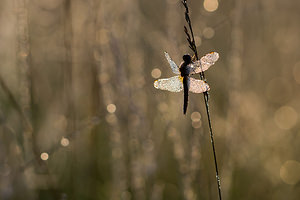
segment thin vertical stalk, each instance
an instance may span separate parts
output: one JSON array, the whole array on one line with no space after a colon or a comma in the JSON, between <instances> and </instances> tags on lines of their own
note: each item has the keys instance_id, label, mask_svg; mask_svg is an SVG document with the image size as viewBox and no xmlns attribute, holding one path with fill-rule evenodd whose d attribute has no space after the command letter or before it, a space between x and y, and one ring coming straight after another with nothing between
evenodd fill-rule
<instances>
[{"instance_id":1,"label":"thin vertical stalk","mask_svg":"<svg viewBox=\"0 0 300 200\"><path fill-rule=\"evenodd\" d=\"M98 69L100 85L100 92L101 98L105 107L110 104L116 104L118 97L117 93L111 80L114 76L113 75L114 71L117 67L119 60L115 59L116 56L114 46L115 39L112 34L109 33L111 29L110 25L112 24L114 18L108 17L110 12L114 9L113 4L111 6L101 0L99 7L99 19L96 24L97 36L94 52L96 65ZM129 150L127 145L129 140L127 132L122 129L121 119L120 119L115 112L106 114L106 121L110 130L109 141L111 148L111 158L112 166L111 170L112 174L112 185L113 189L110 195L110 199L113 200L121 199L122 194L128 194L130 186L130 172L127 167ZM107 32L107 39L102 39L103 35L101 31ZM104 26L99 22L106 21Z\"/></svg>"},{"instance_id":2,"label":"thin vertical stalk","mask_svg":"<svg viewBox=\"0 0 300 200\"><path fill-rule=\"evenodd\" d=\"M70 120L68 124L68 128L67 129L71 132L73 132L77 128L75 123L76 119L76 112L74 99L73 80L72 73L73 75L73 54L72 50L73 34L73 28L71 4L72 2L68 0L64 2L63 11L64 19L63 24L64 22L64 35L65 57L65 65L63 73L63 79L64 83L63 87L63 100L66 108L66 112L65 110L67 116Z\"/></svg>"},{"instance_id":3,"label":"thin vertical stalk","mask_svg":"<svg viewBox=\"0 0 300 200\"><path fill-rule=\"evenodd\" d=\"M31 76L30 53L29 28L29 20L28 1L24 0L15 0L14 4L16 12L16 45L17 49L16 56L16 64L18 68L19 74L19 89L20 99L16 100L12 93L10 95L8 86L6 92L12 101L14 106L17 110L21 117L24 128L22 131L22 135L18 135L21 139L20 145L22 149L24 158L26 161L27 152L27 147L31 138L34 137L34 131L32 119L32 100L31 96L32 90ZM33 141L32 146L33 153L36 148ZM5 91L5 84L3 81L2 86Z\"/></svg>"},{"instance_id":4,"label":"thin vertical stalk","mask_svg":"<svg viewBox=\"0 0 300 200\"><path fill-rule=\"evenodd\" d=\"M209 106L209 102L208 104L209 98L209 94L208 92L204 92L204 98L207 116L208 120L210 136L213 153L215 167L217 184L218 188L218 192L219 200L223 199L222 198L221 193L221 183L218 168L217 160L216 155L216 151L214 142L213 131L210 117ZM189 27L189 32L185 25L184 28L184 30L186 34L188 43L189 43L189 47L191 48L194 53L197 60L199 60L197 48L195 43L194 34L193 32L191 20L189 16L189 11L187 3L187 0L182 0L182 3L185 8L185 18L187 23ZM205 80L205 77L204 72L201 72L200 75L201 80Z\"/></svg>"},{"instance_id":5,"label":"thin vertical stalk","mask_svg":"<svg viewBox=\"0 0 300 200\"><path fill-rule=\"evenodd\" d=\"M241 22L242 22L243 7L243 2L236 0L235 5L233 11L232 19L231 44L231 50L229 60L229 69L230 73L228 74L229 86L230 90L228 90L228 110L226 118L228 122L226 133L227 131L228 141L226 141L230 144L235 143L238 137L231 137L233 133L240 129L239 123L245 118L241 114L239 109L238 109L241 105L241 85L243 85L243 82L241 78L242 72L242 66L243 60L242 56L244 51L243 42L244 33ZM226 162L226 168L230 169L234 169L233 162ZM223 191L227 191L233 183L229 182L228 183L223 189ZM234 149L232 146L230 149L229 155L234 153L233 152L238 148L235 144ZM227 176L231 176L234 171L230 170Z\"/></svg>"}]
</instances>

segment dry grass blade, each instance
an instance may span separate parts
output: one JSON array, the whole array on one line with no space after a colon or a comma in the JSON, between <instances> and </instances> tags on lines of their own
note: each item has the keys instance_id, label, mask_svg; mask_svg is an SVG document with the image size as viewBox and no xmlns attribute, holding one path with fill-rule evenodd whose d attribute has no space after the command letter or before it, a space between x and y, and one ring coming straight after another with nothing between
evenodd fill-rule
<instances>
[{"instance_id":1,"label":"dry grass blade","mask_svg":"<svg viewBox=\"0 0 300 200\"><path fill-rule=\"evenodd\" d=\"M207 92L204 93L204 98L209 127L211 142L213 153L215 167L216 173L216 177L218 189L218 193L219 199L220 200L222 199L221 192L221 186L219 173L218 168L217 160L216 155L216 151L214 141L212 126L210 117L209 106L209 102L208 104L209 98L209 93ZM189 44L189 46L192 50L197 60L199 59L197 49L195 42L192 26L191 20L189 16L189 11L188 7L187 0L182 0L182 3L185 8L185 18L187 23L189 27L189 32L185 25L184 27L184 31L187 37L187 40ZM200 75L201 80L205 80L205 77L204 72L201 72Z\"/></svg>"}]
</instances>

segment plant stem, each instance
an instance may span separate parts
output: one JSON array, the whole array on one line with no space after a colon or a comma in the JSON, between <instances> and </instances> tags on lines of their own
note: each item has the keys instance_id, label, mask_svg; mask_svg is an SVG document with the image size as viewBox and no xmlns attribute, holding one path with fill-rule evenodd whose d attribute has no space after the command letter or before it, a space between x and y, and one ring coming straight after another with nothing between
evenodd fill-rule
<instances>
[{"instance_id":1,"label":"plant stem","mask_svg":"<svg viewBox=\"0 0 300 200\"><path fill-rule=\"evenodd\" d=\"M209 95L206 91L204 94L204 98L205 102L207 115L208 119L210 135L212 148L213 152L215 168L216 172L216 177L218 189L219 199L220 200L222 199L221 192L221 183L219 174L217 161L216 154L215 146L214 141L213 132L210 117L209 107L208 100Z\"/></svg>"},{"instance_id":2,"label":"plant stem","mask_svg":"<svg viewBox=\"0 0 300 200\"><path fill-rule=\"evenodd\" d=\"M208 92L204 92L204 98L207 116L208 120L210 136L213 153L215 167L217 184L218 188L218 192L219 200L222 200L221 191L221 183L218 168L217 160L216 155L216 151L214 141L213 133L210 116L209 107L209 102L208 104L209 98L209 94ZM189 43L189 47L191 48L194 53L197 60L199 60L197 48L195 42L194 36L192 28L192 24L189 15L189 11L187 3L187 0L182 0L182 3L185 8L185 17L187 24L188 24L191 35L189 33L186 27L184 25L185 32L187 36L187 39ZM206 81L205 77L204 72L201 72L200 75L200 79Z\"/></svg>"}]
</instances>

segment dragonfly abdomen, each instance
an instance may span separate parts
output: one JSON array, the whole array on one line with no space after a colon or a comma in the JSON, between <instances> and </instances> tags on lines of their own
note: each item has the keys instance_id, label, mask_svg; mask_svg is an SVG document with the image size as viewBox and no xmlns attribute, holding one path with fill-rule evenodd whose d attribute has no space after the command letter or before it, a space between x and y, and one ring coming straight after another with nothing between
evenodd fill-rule
<instances>
[{"instance_id":1,"label":"dragonfly abdomen","mask_svg":"<svg viewBox=\"0 0 300 200\"><path fill-rule=\"evenodd\" d=\"M184 76L183 79L184 95L184 103L183 108L183 112L185 115L187 110L188 104L188 94L189 90L188 85L188 76Z\"/></svg>"},{"instance_id":2,"label":"dragonfly abdomen","mask_svg":"<svg viewBox=\"0 0 300 200\"><path fill-rule=\"evenodd\" d=\"M188 105L188 99L189 85L188 81L189 81L188 77L190 73L188 66L191 62L191 57L188 55L184 55L183 58L184 62L180 65L180 71L181 75L183 78L184 97L183 113L186 114L187 109Z\"/></svg>"}]
</instances>

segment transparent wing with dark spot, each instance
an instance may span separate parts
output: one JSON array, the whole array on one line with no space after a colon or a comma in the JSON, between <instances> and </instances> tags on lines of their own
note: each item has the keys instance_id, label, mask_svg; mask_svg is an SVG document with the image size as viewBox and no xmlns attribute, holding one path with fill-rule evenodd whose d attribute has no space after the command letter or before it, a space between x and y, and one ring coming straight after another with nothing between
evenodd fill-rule
<instances>
[{"instance_id":1,"label":"transparent wing with dark spot","mask_svg":"<svg viewBox=\"0 0 300 200\"><path fill-rule=\"evenodd\" d=\"M215 64L215 63L219 58L219 54L216 52L212 52L208 54L207 54L201 58L201 59L194 62L189 65L190 70L190 74L194 74L199 73L205 71L211 66Z\"/></svg>"},{"instance_id":2,"label":"transparent wing with dark spot","mask_svg":"<svg viewBox=\"0 0 300 200\"><path fill-rule=\"evenodd\" d=\"M195 93L202 93L210 90L210 88L208 84L201 80L196 79L192 78L190 78L189 81L189 91Z\"/></svg>"},{"instance_id":3,"label":"transparent wing with dark spot","mask_svg":"<svg viewBox=\"0 0 300 200\"><path fill-rule=\"evenodd\" d=\"M172 92L179 92L183 90L183 86L182 79L180 76L174 76L174 77L162 79L159 79L154 82L154 87L157 89L166 90Z\"/></svg>"},{"instance_id":4,"label":"transparent wing with dark spot","mask_svg":"<svg viewBox=\"0 0 300 200\"><path fill-rule=\"evenodd\" d=\"M173 72L173 73L178 74L180 74L179 68L173 60L172 60L167 52L163 52L165 53L165 56Z\"/></svg>"}]
</instances>

